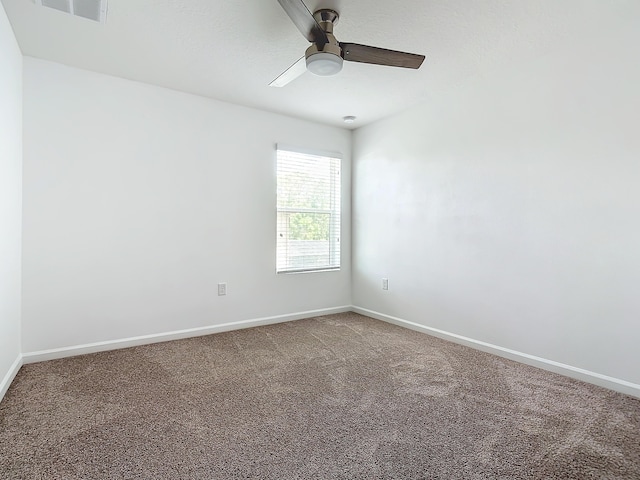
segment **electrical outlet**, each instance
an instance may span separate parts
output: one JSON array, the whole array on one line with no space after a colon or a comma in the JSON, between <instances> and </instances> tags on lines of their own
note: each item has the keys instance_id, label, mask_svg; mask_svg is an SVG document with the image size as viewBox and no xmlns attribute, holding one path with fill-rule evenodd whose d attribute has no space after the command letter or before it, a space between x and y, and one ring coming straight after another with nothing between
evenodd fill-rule
<instances>
[{"instance_id":1,"label":"electrical outlet","mask_svg":"<svg viewBox=\"0 0 640 480\"><path fill-rule=\"evenodd\" d=\"M225 283L219 283L218 286L218 296L223 296L227 294L227 284Z\"/></svg>"},{"instance_id":2,"label":"electrical outlet","mask_svg":"<svg viewBox=\"0 0 640 480\"><path fill-rule=\"evenodd\" d=\"M382 281L382 288L383 290L387 290L389 289L389 285L388 280L387 278L383 278Z\"/></svg>"}]
</instances>

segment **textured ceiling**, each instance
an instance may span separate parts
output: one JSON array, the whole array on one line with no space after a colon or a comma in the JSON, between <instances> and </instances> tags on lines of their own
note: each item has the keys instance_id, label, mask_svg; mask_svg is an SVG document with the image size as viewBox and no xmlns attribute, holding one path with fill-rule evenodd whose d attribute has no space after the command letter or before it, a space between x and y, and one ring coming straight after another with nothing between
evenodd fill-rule
<instances>
[{"instance_id":1,"label":"textured ceiling","mask_svg":"<svg viewBox=\"0 0 640 480\"><path fill-rule=\"evenodd\" d=\"M231 102L343 127L342 116L355 114L357 121L348 128L355 128L404 109L445 89L497 68L513 67L571 42L577 35L606 29L607 18L620 15L636 1L570 0L398 0L305 0L309 9L333 8L342 15L334 32L339 40L423 54L427 57L419 71L346 62L343 71L335 77L317 77L308 72L283 88L268 87L269 83L303 54L308 44L291 22L276 0L110 0L106 25L34 5L33 0L2 0L23 54L73 66Z\"/></svg>"}]
</instances>

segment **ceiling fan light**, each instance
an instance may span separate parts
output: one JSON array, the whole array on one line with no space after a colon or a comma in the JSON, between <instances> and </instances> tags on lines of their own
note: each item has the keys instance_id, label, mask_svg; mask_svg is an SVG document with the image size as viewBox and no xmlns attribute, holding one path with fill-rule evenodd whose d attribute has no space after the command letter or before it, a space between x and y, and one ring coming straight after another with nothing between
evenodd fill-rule
<instances>
[{"instance_id":1,"label":"ceiling fan light","mask_svg":"<svg viewBox=\"0 0 640 480\"><path fill-rule=\"evenodd\" d=\"M321 76L329 76L337 74L342 70L343 60L341 56L325 52L319 52L308 56L306 60L307 69L313 74Z\"/></svg>"}]
</instances>

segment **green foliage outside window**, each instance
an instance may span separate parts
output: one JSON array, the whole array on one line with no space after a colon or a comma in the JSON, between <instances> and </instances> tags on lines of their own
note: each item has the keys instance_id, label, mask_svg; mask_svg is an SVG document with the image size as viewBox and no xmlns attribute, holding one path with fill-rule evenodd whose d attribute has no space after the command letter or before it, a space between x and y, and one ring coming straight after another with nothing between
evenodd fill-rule
<instances>
[{"instance_id":1,"label":"green foliage outside window","mask_svg":"<svg viewBox=\"0 0 640 480\"><path fill-rule=\"evenodd\" d=\"M289 237L290 240L323 240L328 241L330 237L330 214L302 213L291 213L288 215Z\"/></svg>"}]
</instances>

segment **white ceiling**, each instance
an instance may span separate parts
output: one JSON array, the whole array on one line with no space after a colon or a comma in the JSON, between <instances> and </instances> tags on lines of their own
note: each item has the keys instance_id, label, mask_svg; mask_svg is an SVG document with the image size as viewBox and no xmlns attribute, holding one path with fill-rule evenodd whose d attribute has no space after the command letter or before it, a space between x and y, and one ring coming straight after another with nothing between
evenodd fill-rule
<instances>
[{"instance_id":1,"label":"white ceiling","mask_svg":"<svg viewBox=\"0 0 640 480\"><path fill-rule=\"evenodd\" d=\"M355 114L357 121L348 128L356 128L426 100L440 91L497 68L514 67L568 43L580 32L598 31L605 25L607 16L624 14L623 9L635 1L573 0L305 0L308 9L333 8L342 15L334 33L339 40L423 54L427 57L420 71L346 62L343 71L335 77L316 77L308 72L283 88L268 87L271 81L303 55L308 43L291 22L276 0L110 0L106 25L35 5L34 0L2 0L23 54L85 69L342 127L342 116Z\"/></svg>"}]
</instances>

